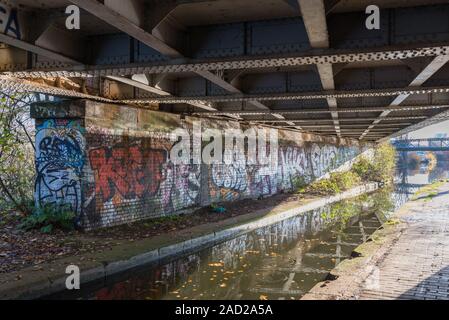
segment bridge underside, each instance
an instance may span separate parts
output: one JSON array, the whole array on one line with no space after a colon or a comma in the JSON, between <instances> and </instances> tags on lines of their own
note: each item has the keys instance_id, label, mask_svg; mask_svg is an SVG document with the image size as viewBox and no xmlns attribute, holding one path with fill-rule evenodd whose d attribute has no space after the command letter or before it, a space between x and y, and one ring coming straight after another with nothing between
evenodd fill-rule
<instances>
[{"instance_id":1,"label":"bridge underside","mask_svg":"<svg viewBox=\"0 0 449 320\"><path fill-rule=\"evenodd\" d=\"M402 134L419 127L448 119L449 104L449 3L440 0L376 1L380 8L380 30L367 30L365 9L372 1L348 0L246 0L103 0L55 0L49 1L13 0L10 7L1 4L4 14L0 39L0 85L2 89L39 92L72 98L85 98L103 102L124 103L168 112L234 120L346 138L375 141ZM67 30L65 8L72 3L81 9L81 30Z\"/></svg>"},{"instance_id":2,"label":"bridge underside","mask_svg":"<svg viewBox=\"0 0 449 320\"><path fill-rule=\"evenodd\" d=\"M397 151L408 152L420 152L418 151L427 152L438 152L449 151L449 138L432 138L430 139L407 139L395 140L393 143Z\"/></svg>"}]
</instances>

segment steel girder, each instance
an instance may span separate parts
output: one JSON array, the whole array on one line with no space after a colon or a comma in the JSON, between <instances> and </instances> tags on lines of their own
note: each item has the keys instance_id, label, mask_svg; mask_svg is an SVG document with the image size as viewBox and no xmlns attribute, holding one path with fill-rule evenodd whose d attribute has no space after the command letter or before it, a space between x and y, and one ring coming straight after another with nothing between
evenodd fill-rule
<instances>
[{"instance_id":1,"label":"steel girder","mask_svg":"<svg viewBox=\"0 0 449 320\"><path fill-rule=\"evenodd\" d=\"M320 110L304 110L298 102L307 101L321 107L324 100L335 99L332 117L338 120L338 114L348 114L376 112L381 114L365 132L365 136L390 112L410 110L432 111L446 104L449 80L443 63L429 74L428 69L430 59L436 60L448 55L449 27L445 22L449 17L449 5L383 9L381 30L371 31L364 29L365 12L340 12L336 4L332 14L319 23L312 22L313 29L328 25L328 48L317 48L316 41L307 36L307 17L291 17L210 25L173 27L166 25L167 15L182 3L173 0L155 16L150 13L153 1L147 1L142 11L150 24L141 24L142 15L138 11L113 5L114 1L105 1L109 6L90 0L75 0L111 25L123 22L126 26L118 28L123 32L81 35L76 33L69 34L54 22L62 17L55 12L45 16L45 23L33 23L34 12L18 13L27 29L33 32L16 37L12 32L4 32L0 40L8 45L2 48L1 70L10 71L9 77L0 77L0 87L21 90L30 90L69 97L86 98L107 102L137 103L145 106L149 103L192 105L191 111L201 108L214 112L227 112L242 107L246 111L254 108L259 109L291 126L289 119L282 119L282 114L269 108L282 109L282 102L292 102L291 109L301 107L299 114L320 113ZM78 91L38 84L18 77L82 77L87 84L98 84L85 90L85 85L80 85ZM133 76L137 74L169 75L172 86L135 85L138 89L129 90L126 86L133 86L132 81L124 80L118 86L119 77ZM329 65L336 86L326 87L313 72L315 64L322 81L320 66ZM130 94L104 95L106 83L112 83ZM412 105L411 96L422 106L428 102L429 108L394 108L406 99ZM351 111L336 106L338 98L341 105L358 107ZM153 98L161 92L176 96L168 98ZM421 90L409 88L417 85L431 86ZM404 66L389 64L393 61L402 61ZM423 72L428 75L420 84L415 79L422 79ZM322 92L321 84L326 89L337 89ZM116 76L105 81L103 76ZM12 51L15 59L9 59ZM377 107L384 105L384 111ZM23 52L12 47L22 48Z\"/></svg>"}]
</instances>

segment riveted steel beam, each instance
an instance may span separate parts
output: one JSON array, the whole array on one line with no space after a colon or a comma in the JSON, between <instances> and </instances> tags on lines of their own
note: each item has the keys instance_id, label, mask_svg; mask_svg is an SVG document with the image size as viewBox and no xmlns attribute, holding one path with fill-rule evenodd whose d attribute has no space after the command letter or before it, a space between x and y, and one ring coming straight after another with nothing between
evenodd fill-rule
<instances>
[{"instance_id":1,"label":"riveted steel beam","mask_svg":"<svg viewBox=\"0 0 449 320\"><path fill-rule=\"evenodd\" d=\"M396 132L389 137L387 138L393 138L398 137L423 128L438 123L449 120L449 111L443 111L443 112L419 122L405 128L397 132ZM387 139L383 139L379 141L384 141Z\"/></svg>"},{"instance_id":2,"label":"riveted steel beam","mask_svg":"<svg viewBox=\"0 0 449 320\"><path fill-rule=\"evenodd\" d=\"M360 113L379 112L388 111L392 112L397 111L404 111L438 109L442 109L449 108L449 105L429 105L422 105L381 107L339 107L338 113ZM319 114L330 113L333 111L329 109L319 108L321 109L310 109L288 110L277 110L255 111L228 111L208 112L207 115L223 115L228 114L244 116L251 116L264 115L269 114L274 112L278 114L286 115L293 114L291 115L304 114ZM200 115L203 113L198 113L196 114Z\"/></svg>"},{"instance_id":3,"label":"riveted steel beam","mask_svg":"<svg viewBox=\"0 0 449 320\"><path fill-rule=\"evenodd\" d=\"M117 101L106 98L72 90L41 84L23 79L16 79L5 76L0 76L0 90L10 90L17 93L24 92L31 92L42 93L51 95L56 96L60 96L74 98L84 98L102 102L116 103Z\"/></svg>"},{"instance_id":4,"label":"riveted steel beam","mask_svg":"<svg viewBox=\"0 0 449 320\"><path fill-rule=\"evenodd\" d=\"M122 102L139 104L154 103L168 104L179 103L186 103L194 101L225 102L259 101L303 100L310 100L336 98L336 99L343 98L379 97L385 97L403 95L418 95L434 93L445 93L449 92L449 87L409 88L394 88L384 89L362 90L340 91L303 92L301 93L284 93L262 94L242 94L219 96L194 96L186 97L164 98L150 98L140 99L122 100Z\"/></svg>"},{"instance_id":5,"label":"riveted steel beam","mask_svg":"<svg viewBox=\"0 0 449 320\"><path fill-rule=\"evenodd\" d=\"M138 9L139 5L129 6L125 6L115 0L109 0L102 4L94 0L72 0L73 3L113 26L145 44L168 58L177 59L184 59L183 55L178 51L163 41L165 35L158 30L155 30L151 33L146 30L143 24L141 13ZM218 75L208 70L196 70L194 72L210 81L220 87L232 93L243 93L238 89L233 86ZM256 107L262 109L269 109L258 101L249 102ZM191 101L186 104L204 105L203 101ZM149 74L149 72L141 72L137 69L131 74ZM119 76L124 76L123 71ZM136 0L131 0L133 1L142 4Z\"/></svg>"},{"instance_id":6,"label":"riveted steel beam","mask_svg":"<svg viewBox=\"0 0 449 320\"><path fill-rule=\"evenodd\" d=\"M449 60L449 55L442 55L434 58L416 77L409 85L411 87L419 87L446 64ZM370 130L375 127L375 125L381 122L382 118L386 117L392 111L386 110L380 114L379 118L374 121L371 126L369 126L366 130L360 137L362 140L364 136L369 133ZM410 93L401 93L391 102L390 106L398 106L410 96Z\"/></svg>"},{"instance_id":7,"label":"riveted steel beam","mask_svg":"<svg viewBox=\"0 0 449 320\"><path fill-rule=\"evenodd\" d=\"M424 47L400 49L356 50L316 50L316 54L283 55L263 57L255 57L229 58L220 60L200 61L190 60L190 62L181 62L177 59L158 64L152 63L139 63L127 64L116 66L102 66L68 67L52 70L44 70L22 71L11 72L10 75L17 77L29 78L52 77L58 76L69 77L87 77L117 75L122 76L136 74L151 74L208 71L238 69L249 69L299 66L321 64L330 64L378 61L400 60L423 57L432 57L449 54L449 46L434 46L430 47ZM185 58L181 60L189 60Z\"/></svg>"},{"instance_id":8,"label":"riveted steel beam","mask_svg":"<svg viewBox=\"0 0 449 320\"><path fill-rule=\"evenodd\" d=\"M298 2L301 13L311 46L313 48L329 48L329 38L326 19L325 5L323 0L298 0ZM316 64L319 76L324 90L335 90L333 67L331 63ZM334 98L328 98L327 101L334 125L337 136L340 136L340 128L337 107L337 100Z\"/></svg>"},{"instance_id":9,"label":"riveted steel beam","mask_svg":"<svg viewBox=\"0 0 449 320\"><path fill-rule=\"evenodd\" d=\"M146 91L152 93L162 96L171 96L171 93L168 92L158 88L142 83L142 82L127 78L124 77L110 76L106 78L116 81L124 83L138 88ZM190 104L201 109L209 111L215 111L218 109L216 109L209 104L205 103L198 103L192 102Z\"/></svg>"},{"instance_id":10,"label":"riveted steel beam","mask_svg":"<svg viewBox=\"0 0 449 320\"><path fill-rule=\"evenodd\" d=\"M330 119L289 119L287 120L248 120L249 122L260 123L284 123L288 122L299 123L306 123L313 124L311 123L331 122L334 120ZM383 121L387 121L414 120L419 120L426 119L426 116L405 116L403 117L388 117L383 119ZM359 121L371 121L378 118L370 117L363 118L358 116L357 118L341 118L340 121L343 122L351 122L356 123Z\"/></svg>"},{"instance_id":11,"label":"riveted steel beam","mask_svg":"<svg viewBox=\"0 0 449 320\"><path fill-rule=\"evenodd\" d=\"M402 123L382 123L377 126L380 128L398 127L411 125L414 123L408 122L404 122ZM352 128L358 128L363 129L369 126L369 124L341 124L342 131L343 130L347 128L349 129ZM323 129L321 128L328 129L332 129L334 125L327 125L321 124L323 125L303 125L302 127L306 129Z\"/></svg>"},{"instance_id":12,"label":"riveted steel beam","mask_svg":"<svg viewBox=\"0 0 449 320\"><path fill-rule=\"evenodd\" d=\"M165 56L179 58L180 53L150 33L143 29L143 26L136 24L136 20L138 20L139 13L136 11L126 11L130 14L125 16L123 11L120 13L101 3L95 0L71 0L71 2L100 19L122 31L130 35L141 42L146 44L165 55ZM132 6L127 8L131 10Z\"/></svg>"}]
</instances>

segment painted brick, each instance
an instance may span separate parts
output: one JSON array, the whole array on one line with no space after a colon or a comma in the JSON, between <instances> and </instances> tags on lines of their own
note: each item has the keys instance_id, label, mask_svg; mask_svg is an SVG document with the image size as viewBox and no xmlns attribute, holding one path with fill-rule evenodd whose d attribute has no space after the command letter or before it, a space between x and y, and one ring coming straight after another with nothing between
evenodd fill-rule
<instances>
[{"instance_id":1,"label":"painted brick","mask_svg":"<svg viewBox=\"0 0 449 320\"><path fill-rule=\"evenodd\" d=\"M324 137L284 130L276 130L279 140L277 148L267 148L267 155L277 160L275 166L239 161L248 154L249 144L240 149L236 144L222 153L233 155L233 161L229 164L196 164L190 158L190 163L174 165L169 154L175 143L170 138L172 131L180 127L188 131L192 142L190 156L200 141L193 139L193 123L200 119L124 106L97 103L85 100L79 100L72 103L33 105L32 113L36 118L36 161L37 175L35 198L38 205L45 203L67 203L78 215L77 224L86 230L110 226L177 213L218 202L266 196L295 188L298 179L308 182L321 177L347 163L369 147L360 145L357 141ZM264 127L249 127L236 122L201 119L202 129L213 128L223 131L227 129L259 129ZM203 141L201 148L209 143Z\"/></svg>"}]
</instances>

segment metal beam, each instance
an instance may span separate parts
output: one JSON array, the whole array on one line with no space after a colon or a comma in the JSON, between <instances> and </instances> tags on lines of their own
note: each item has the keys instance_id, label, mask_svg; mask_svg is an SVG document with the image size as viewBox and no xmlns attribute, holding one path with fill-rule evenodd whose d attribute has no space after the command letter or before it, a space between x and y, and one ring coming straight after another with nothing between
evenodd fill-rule
<instances>
[{"instance_id":1,"label":"metal beam","mask_svg":"<svg viewBox=\"0 0 449 320\"><path fill-rule=\"evenodd\" d=\"M329 48L329 39L326 18L325 6L323 0L298 0L298 2L309 40L310 44L312 48ZM331 63L321 63L316 65L319 76L324 90L334 90L335 88L333 68ZM340 136L340 128L337 109L337 100L334 98L328 98L327 101L334 125L337 136Z\"/></svg>"},{"instance_id":2,"label":"metal beam","mask_svg":"<svg viewBox=\"0 0 449 320\"><path fill-rule=\"evenodd\" d=\"M333 125L303 125L302 127L305 129L322 129L329 130L334 128ZM364 129L370 125L368 124L356 124L352 125L346 124L341 124L341 128L342 130L354 128L357 129ZM406 126L414 124L409 122L410 123L395 123L387 124L383 123L378 125L379 128L384 128L388 129L390 127Z\"/></svg>"},{"instance_id":3,"label":"metal beam","mask_svg":"<svg viewBox=\"0 0 449 320\"><path fill-rule=\"evenodd\" d=\"M408 87L406 88L390 88L382 89L360 90L332 91L285 93L253 94L240 94L232 95L210 96L193 96L174 98L150 98L126 100L121 102L125 102L141 104L150 103L167 103L171 104L176 103L186 103L191 101L200 100L215 102L267 101L296 100L310 100L336 98L350 98L373 97L382 97L395 96L404 94L413 95L436 93L445 93L449 92L449 87L432 87L418 88Z\"/></svg>"},{"instance_id":4,"label":"metal beam","mask_svg":"<svg viewBox=\"0 0 449 320\"><path fill-rule=\"evenodd\" d=\"M4 34L0 34L0 42L13 46L26 51L30 52L55 60L70 64L82 65L83 63L73 58L67 56L59 52L56 52L25 41Z\"/></svg>"},{"instance_id":5,"label":"metal beam","mask_svg":"<svg viewBox=\"0 0 449 320\"><path fill-rule=\"evenodd\" d=\"M402 128L394 127L387 128L389 127L385 128L380 128L370 131L373 132L390 132L392 131L401 129ZM362 128L342 128L341 131L344 132L362 132L365 130ZM317 129L312 129L314 131L332 131L332 128L315 128ZM308 128L309 129L310 131L310 128Z\"/></svg>"},{"instance_id":6,"label":"metal beam","mask_svg":"<svg viewBox=\"0 0 449 320\"><path fill-rule=\"evenodd\" d=\"M179 52L168 45L142 28L144 26L138 25L130 20L131 13L126 17L114 10L95 0L69 0L74 4L100 19L113 26L119 30L129 35L168 57L175 58L182 56Z\"/></svg>"},{"instance_id":7,"label":"metal beam","mask_svg":"<svg viewBox=\"0 0 449 320\"><path fill-rule=\"evenodd\" d=\"M449 55L441 55L443 56L438 56L433 59L415 78L410 84L409 87L419 87L446 64L449 60ZM381 113L378 119L375 120L370 127L368 127L366 131L359 137L360 140L369 133L369 131L373 128L387 116L391 111L386 110ZM398 106L411 95L408 93L401 93L391 102L390 106Z\"/></svg>"},{"instance_id":8,"label":"metal beam","mask_svg":"<svg viewBox=\"0 0 449 320\"><path fill-rule=\"evenodd\" d=\"M0 75L0 90L10 90L17 93L28 92L34 92L52 95L55 96L60 96L74 98L81 98L90 99L96 101L108 103L116 103L117 101L110 99L106 98L72 90L47 85L30 81L29 80L12 78L4 75Z\"/></svg>"},{"instance_id":9,"label":"metal beam","mask_svg":"<svg viewBox=\"0 0 449 320\"><path fill-rule=\"evenodd\" d=\"M146 91L152 93L163 96L172 96L172 94L168 92L152 86L150 86L139 81L123 77L111 76L109 76L105 78L127 84ZM195 102L191 102L190 105L209 111L216 111L217 109L205 103Z\"/></svg>"},{"instance_id":10,"label":"metal beam","mask_svg":"<svg viewBox=\"0 0 449 320\"><path fill-rule=\"evenodd\" d=\"M169 58L184 59L182 54L142 28L143 21L135 17L139 16L138 5L133 6L127 5L123 7L116 0L107 0L104 5L94 0L70 0L75 4L113 26L161 53ZM229 92L234 93L242 93L241 91L230 84L217 75L207 70L198 70L196 73ZM266 106L256 101L251 103L258 108L268 109ZM111 8L106 5L110 2L114 4ZM197 104L203 102L187 102L190 104L194 103ZM119 12L115 11L119 8L124 8ZM136 0L132 0L135 2L140 3Z\"/></svg>"},{"instance_id":11,"label":"metal beam","mask_svg":"<svg viewBox=\"0 0 449 320\"><path fill-rule=\"evenodd\" d=\"M284 123L288 121L296 123L310 123L308 124L323 122L332 122L332 119L318 119L299 119L277 120L247 120L248 122L261 123ZM385 121L390 121L395 120L395 121L416 119L414 120L426 119L426 116L404 116L402 117L388 117L382 120ZM363 118L358 117L356 118L341 118L340 121L343 122L350 122L355 123L358 121L372 121L378 118L371 117Z\"/></svg>"},{"instance_id":12,"label":"metal beam","mask_svg":"<svg viewBox=\"0 0 449 320\"><path fill-rule=\"evenodd\" d=\"M321 0L298 0L299 7L309 40L310 44L312 48L329 48L329 39L326 20L326 15L324 2ZM317 64L318 71L322 84L323 90L334 90L335 86L333 77L332 64L327 63L325 64ZM336 112L337 102L335 98L329 98L327 100L334 123L335 130L338 137L340 134L340 128L338 118L338 113Z\"/></svg>"},{"instance_id":13,"label":"metal beam","mask_svg":"<svg viewBox=\"0 0 449 320\"><path fill-rule=\"evenodd\" d=\"M397 111L410 111L423 110L442 109L449 108L449 104L445 105L422 105L400 106L378 107L339 107L339 113L364 113L379 112L388 111L392 112ZM332 110L322 108L316 109L297 109L275 110L247 111L224 110L210 113L207 115L223 115L230 114L244 116L253 116L269 114L275 113L283 115L292 114L317 114L332 113ZM200 115L202 113L197 113Z\"/></svg>"},{"instance_id":14,"label":"metal beam","mask_svg":"<svg viewBox=\"0 0 449 320\"><path fill-rule=\"evenodd\" d=\"M391 138L399 137L406 134L420 129L424 127L439 123L445 121L449 120L449 111L445 111L419 122L401 130L391 135ZM384 139L383 139L379 141L384 141Z\"/></svg>"},{"instance_id":15,"label":"metal beam","mask_svg":"<svg viewBox=\"0 0 449 320\"><path fill-rule=\"evenodd\" d=\"M298 0L300 11L303 19L307 34L309 38L310 44L313 48L329 48L329 40L326 20L326 16L324 2L323 0Z\"/></svg>"},{"instance_id":16,"label":"metal beam","mask_svg":"<svg viewBox=\"0 0 449 320\"><path fill-rule=\"evenodd\" d=\"M229 58L218 62L216 59L203 61L176 58L162 63L134 63L116 66L89 66L82 69L71 67L66 67L59 69L44 71L45 70L21 71L11 72L11 75L18 77L31 78L63 76L66 77L83 77L117 75L123 76L137 73L146 74L153 74L203 71L266 68L302 66L331 63L334 64L340 64L362 62L385 61L400 60L424 57L432 57L449 54L449 46L433 46L435 47L393 48L388 48L373 50L362 50L358 49L348 50L344 52L333 50L318 50L322 52L294 54L260 57L247 56L240 58ZM337 68L334 73L339 73Z\"/></svg>"}]
</instances>

